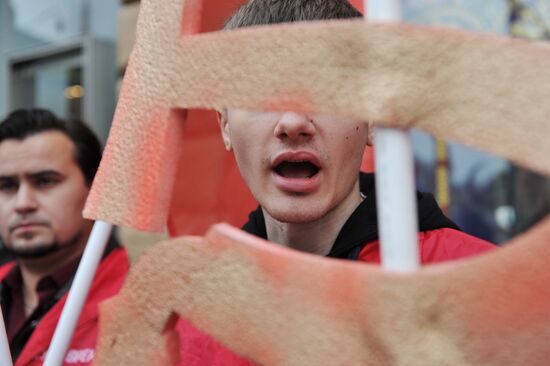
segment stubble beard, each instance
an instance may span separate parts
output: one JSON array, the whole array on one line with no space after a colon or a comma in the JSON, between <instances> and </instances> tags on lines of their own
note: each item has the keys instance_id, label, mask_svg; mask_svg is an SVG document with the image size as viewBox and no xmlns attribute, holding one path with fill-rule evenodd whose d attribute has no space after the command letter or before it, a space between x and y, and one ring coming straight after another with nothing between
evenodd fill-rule
<instances>
[{"instance_id":1,"label":"stubble beard","mask_svg":"<svg viewBox=\"0 0 550 366\"><path fill-rule=\"evenodd\" d=\"M13 255L17 259L29 260L35 259L39 259L44 258L63 249L71 247L78 244L80 242L82 235L81 231L75 235L68 240L64 242L60 242L56 240L50 242L38 243L30 247L14 245L5 245L7 251Z\"/></svg>"}]
</instances>

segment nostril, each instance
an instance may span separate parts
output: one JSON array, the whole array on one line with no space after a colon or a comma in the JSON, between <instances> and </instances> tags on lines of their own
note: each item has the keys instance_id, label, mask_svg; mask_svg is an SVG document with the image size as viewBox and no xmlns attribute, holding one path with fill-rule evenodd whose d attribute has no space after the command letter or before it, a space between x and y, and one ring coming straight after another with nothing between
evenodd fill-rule
<instances>
[{"instance_id":1,"label":"nostril","mask_svg":"<svg viewBox=\"0 0 550 366\"><path fill-rule=\"evenodd\" d=\"M292 139L299 138L308 138L315 133L315 127L310 118L304 114L300 114L292 112L287 112L282 114L277 122L275 129L275 136L282 138L288 138Z\"/></svg>"}]
</instances>

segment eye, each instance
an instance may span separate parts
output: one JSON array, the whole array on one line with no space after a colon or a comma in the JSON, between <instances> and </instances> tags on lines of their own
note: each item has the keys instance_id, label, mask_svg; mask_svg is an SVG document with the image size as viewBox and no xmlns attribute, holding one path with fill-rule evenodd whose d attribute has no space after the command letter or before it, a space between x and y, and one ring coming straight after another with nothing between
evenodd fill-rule
<instances>
[{"instance_id":1,"label":"eye","mask_svg":"<svg viewBox=\"0 0 550 366\"><path fill-rule=\"evenodd\" d=\"M40 188L48 188L57 184L59 180L56 178L45 176L41 176L43 177L37 177L34 182L35 187Z\"/></svg>"},{"instance_id":2,"label":"eye","mask_svg":"<svg viewBox=\"0 0 550 366\"><path fill-rule=\"evenodd\" d=\"M14 179L0 179L0 193L11 193L16 192L19 186L18 182Z\"/></svg>"}]
</instances>

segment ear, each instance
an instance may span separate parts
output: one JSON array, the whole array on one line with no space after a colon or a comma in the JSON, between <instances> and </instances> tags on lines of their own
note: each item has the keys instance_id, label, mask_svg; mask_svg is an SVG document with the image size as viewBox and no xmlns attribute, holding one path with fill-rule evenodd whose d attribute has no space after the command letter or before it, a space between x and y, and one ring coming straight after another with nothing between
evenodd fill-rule
<instances>
[{"instance_id":1,"label":"ear","mask_svg":"<svg viewBox=\"0 0 550 366\"><path fill-rule=\"evenodd\" d=\"M217 112L218 122L219 125L222 138L227 151L231 151L232 146L231 145L231 141L229 128L228 123L228 115L227 110L222 110L224 111L215 111Z\"/></svg>"},{"instance_id":2,"label":"ear","mask_svg":"<svg viewBox=\"0 0 550 366\"><path fill-rule=\"evenodd\" d=\"M375 127L373 122L368 121L367 124L367 145L369 146L373 146L374 144L374 131Z\"/></svg>"}]
</instances>

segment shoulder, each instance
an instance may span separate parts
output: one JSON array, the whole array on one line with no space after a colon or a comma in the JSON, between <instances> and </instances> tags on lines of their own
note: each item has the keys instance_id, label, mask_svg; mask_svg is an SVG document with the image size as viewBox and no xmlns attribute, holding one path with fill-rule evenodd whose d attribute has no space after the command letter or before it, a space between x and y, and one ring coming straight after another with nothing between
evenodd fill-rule
<instances>
[{"instance_id":1,"label":"shoulder","mask_svg":"<svg viewBox=\"0 0 550 366\"><path fill-rule=\"evenodd\" d=\"M11 262L9 262L0 266L0 281L4 279L8 272L16 265L15 261Z\"/></svg>"},{"instance_id":2,"label":"shoulder","mask_svg":"<svg viewBox=\"0 0 550 366\"><path fill-rule=\"evenodd\" d=\"M97 270L92 286L90 297L95 302L99 302L116 294L122 286L129 270L130 264L128 256L125 248L121 247L115 249L102 260Z\"/></svg>"},{"instance_id":3,"label":"shoulder","mask_svg":"<svg viewBox=\"0 0 550 366\"><path fill-rule=\"evenodd\" d=\"M496 245L457 230L449 228L438 229L418 233L420 255L422 264L442 262L464 258L476 255L498 248ZM380 244L378 240L368 243L362 249L358 257L358 260L371 263L380 263Z\"/></svg>"},{"instance_id":4,"label":"shoulder","mask_svg":"<svg viewBox=\"0 0 550 366\"><path fill-rule=\"evenodd\" d=\"M130 265L128 254L126 248L122 246L120 246L111 251L101 262L101 266L110 269L117 269L122 272L126 272Z\"/></svg>"},{"instance_id":5,"label":"shoulder","mask_svg":"<svg viewBox=\"0 0 550 366\"><path fill-rule=\"evenodd\" d=\"M111 252L102 260L98 269L97 276L101 276L104 273L112 278L121 276L125 277L130 267L130 263L127 251L124 247L120 247L115 249Z\"/></svg>"},{"instance_id":6,"label":"shoulder","mask_svg":"<svg viewBox=\"0 0 550 366\"><path fill-rule=\"evenodd\" d=\"M440 229L422 232L419 236L420 241L421 257L423 263L431 263L464 258L479 254L498 248L497 246L484 240L454 229L448 228Z\"/></svg>"}]
</instances>

